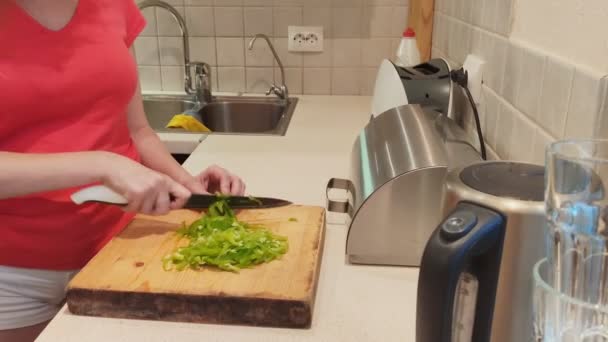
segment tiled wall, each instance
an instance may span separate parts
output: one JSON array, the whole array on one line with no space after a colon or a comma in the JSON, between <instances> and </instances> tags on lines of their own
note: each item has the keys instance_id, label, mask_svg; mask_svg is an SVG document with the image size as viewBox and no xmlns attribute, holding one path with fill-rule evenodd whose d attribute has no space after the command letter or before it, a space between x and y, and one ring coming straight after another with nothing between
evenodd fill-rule
<instances>
[{"instance_id":1,"label":"tiled wall","mask_svg":"<svg viewBox=\"0 0 608 342\"><path fill-rule=\"evenodd\" d=\"M172 4L185 16L190 33L191 60L208 62L213 68L213 82L215 90L230 92L265 92L273 81L280 82L280 73L270 51L263 41L256 42L253 52L246 49L251 36L257 33L264 33L271 37L286 70L287 85L292 94L371 95L377 69L383 58L392 58L397 48L401 34L407 25L408 0L170 0ZM183 89L183 58L180 33L177 25L165 10L150 8L143 10L149 24L135 44L143 90L167 90L178 91ZM287 51L287 25L320 25L324 26L325 50L321 53L292 53Z\"/></svg>"},{"instance_id":2,"label":"tiled wall","mask_svg":"<svg viewBox=\"0 0 608 342\"><path fill-rule=\"evenodd\" d=\"M556 139L569 138L608 137L608 79L600 72L593 70L592 66L581 66L539 50L533 46L526 46L509 38L513 19L512 14L513 0L436 0L433 46L433 57L444 57L456 65L462 65L467 54L471 53L481 56L486 60L480 112L484 135L492 153L502 158L543 163L545 145ZM470 114L466 121L468 130L472 132L474 127Z\"/></svg>"}]
</instances>

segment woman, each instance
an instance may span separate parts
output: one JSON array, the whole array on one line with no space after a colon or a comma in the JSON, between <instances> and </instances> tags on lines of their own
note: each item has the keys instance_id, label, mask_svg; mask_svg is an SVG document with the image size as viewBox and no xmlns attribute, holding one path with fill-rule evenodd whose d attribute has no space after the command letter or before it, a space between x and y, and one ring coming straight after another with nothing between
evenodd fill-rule
<instances>
[{"instance_id":1,"label":"woman","mask_svg":"<svg viewBox=\"0 0 608 342\"><path fill-rule=\"evenodd\" d=\"M218 167L211 167L196 177L190 176L171 156L148 124L143 109L136 68L131 49L132 43L146 24L133 0L0 0L0 342L32 341L57 311L64 297L65 286L75 271L84 266L95 253L129 222L135 213L162 214L182 206L191 194L220 191L229 194L243 194L245 186L239 178ZM130 203L125 212L117 207L98 204L75 205L69 200L69 195L82 187L100 182L125 195ZM170 193L176 198L170 201Z\"/></svg>"}]
</instances>

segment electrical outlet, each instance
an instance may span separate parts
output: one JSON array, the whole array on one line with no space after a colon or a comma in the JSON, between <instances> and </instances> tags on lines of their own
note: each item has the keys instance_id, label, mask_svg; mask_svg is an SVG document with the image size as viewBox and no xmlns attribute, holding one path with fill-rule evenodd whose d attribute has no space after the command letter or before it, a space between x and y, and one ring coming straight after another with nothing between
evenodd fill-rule
<instances>
[{"instance_id":1,"label":"electrical outlet","mask_svg":"<svg viewBox=\"0 0 608 342\"><path fill-rule=\"evenodd\" d=\"M323 33L323 27L319 26L288 26L288 51L299 52L323 52L323 42L324 38Z\"/></svg>"}]
</instances>

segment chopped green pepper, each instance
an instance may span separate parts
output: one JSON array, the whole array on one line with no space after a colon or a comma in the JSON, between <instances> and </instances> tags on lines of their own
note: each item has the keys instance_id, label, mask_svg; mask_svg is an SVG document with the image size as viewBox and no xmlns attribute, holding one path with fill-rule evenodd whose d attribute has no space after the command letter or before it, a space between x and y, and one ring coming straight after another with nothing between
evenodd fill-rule
<instances>
[{"instance_id":1,"label":"chopped green pepper","mask_svg":"<svg viewBox=\"0 0 608 342\"><path fill-rule=\"evenodd\" d=\"M288 242L287 238L273 233L264 227L251 225L238 221L233 211L228 204L227 199L218 197L217 201L209 207L208 213L188 226L184 225L177 233L190 241L187 246L177 248L173 253L163 257L163 266L165 270L183 270L187 268L198 269L204 265L214 266L227 271L237 272L241 269L268 262L279 258L288 251Z\"/></svg>"}]
</instances>

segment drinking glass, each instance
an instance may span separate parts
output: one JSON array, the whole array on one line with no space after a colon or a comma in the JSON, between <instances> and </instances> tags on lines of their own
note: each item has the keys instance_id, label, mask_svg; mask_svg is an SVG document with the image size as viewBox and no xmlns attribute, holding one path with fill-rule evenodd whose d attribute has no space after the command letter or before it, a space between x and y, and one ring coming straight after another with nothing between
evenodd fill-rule
<instances>
[{"instance_id":1,"label":"drinking glass","mask_svg":"<svg viewBox=\"0 0 608 342\"><path fill-rule=\"evenodd\" d=\"M608 277L608 258L602 257L607 254L608 220L608 140L566 140L554 143L547 148L545 196L547 218L546 247L546 255L554 273L550 285L559 292L567 296L597 305L608 305L608 290L606 281Z\"/></svg>"},{"instance_id":2,"label":"drinking glass","mask_svg":"<svg viewBox=\"0 0 608 342\"><path fill-rule=\"evenodd\" d=\"M546 257L535 265L533 273L534 285L534 325L535 341L540 342L608 342L608 307L570 296L559 291L553 286L555 274L553 267ZM606 254L595 256L590 256L586 262L593 263L606 258Z\"/></svg>"}]
</instances>

